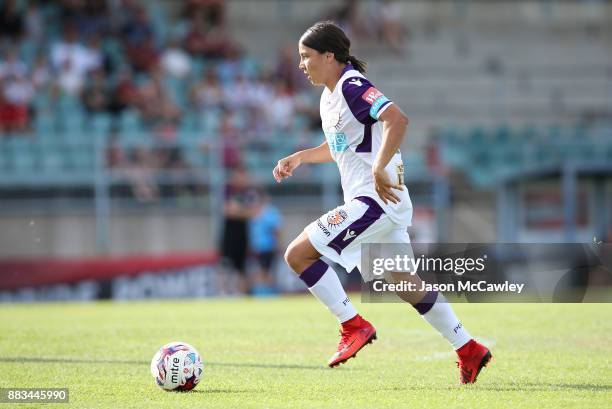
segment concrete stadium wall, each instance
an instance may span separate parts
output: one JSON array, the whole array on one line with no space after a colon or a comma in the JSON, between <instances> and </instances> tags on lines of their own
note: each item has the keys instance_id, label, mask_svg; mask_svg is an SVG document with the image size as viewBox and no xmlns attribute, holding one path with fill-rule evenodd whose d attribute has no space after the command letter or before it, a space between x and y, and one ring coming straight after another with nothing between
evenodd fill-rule
<instances>
[{"instance_id":1,"label":"concrete stadium wall","mask_svg":"<svg viewBox=\"0 0 612 409\"><path fill-rule=\"evenodd\" d=\"M208 250L216 248L217 241L212 233L211 219L205 215L180 213L166 210L148 210L139 212L112 216L110 221L109 232L110 239L108 253L114 255L140 254L159 254L177 251L189 251ZM96 245L95 219L92 212L80 212L76 214L22 215L0 215L0 257L31 257L42 256L65 257L89 256L97 254ZM284 222L282 240L284 245L288 244L304 227L307 223L320 215L320 210L283 211Z\"/></svg>"}]
</instances>

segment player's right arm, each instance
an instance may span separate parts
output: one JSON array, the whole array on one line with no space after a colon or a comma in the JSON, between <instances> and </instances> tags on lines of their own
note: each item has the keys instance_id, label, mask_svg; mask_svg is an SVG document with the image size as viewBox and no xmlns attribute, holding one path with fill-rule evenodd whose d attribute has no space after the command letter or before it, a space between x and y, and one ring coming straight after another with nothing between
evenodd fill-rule
<instances>
[{"instance_id":1,"label":"player's right arm","mask_svg":"<svg viewBox=\"0 0 612 409\"><path fill-rule=\"evenodd\" d=\"M303 163L324 163L333 161L327 142L327 140L317 147L303 150L297 152L278 161L276 166L273 171L274 178L278 183L292 175L293 171Z\"/></svg>"}]
</instances>

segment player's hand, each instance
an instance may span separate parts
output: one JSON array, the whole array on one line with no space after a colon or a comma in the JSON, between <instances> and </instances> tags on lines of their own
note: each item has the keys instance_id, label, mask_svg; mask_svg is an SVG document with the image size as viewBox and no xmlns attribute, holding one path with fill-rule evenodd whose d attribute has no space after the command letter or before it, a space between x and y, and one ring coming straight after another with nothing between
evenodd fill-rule
<instances>
[{"instance_id":1,"label":"player's hand","mask_svg":"<svg viewBox=\"0 0 612 409\"><path fill-rule=\"evenodd\" d=\"M384 168L373 168L373 173L376 191L385 204L386 204L390 201L395 204L399 203L401 199L399 197L392 189L403 191L403 185L393 184L391 181L389 176Z\"/></svg>"},{"instance_id":2,"label":"player's hand","mask_svg":"<svg viewBox=\"0 0 612 409\"><path fill-rule=\"evenodd\" d=\"M295 154L293 154L278 161L276 166L273 171L273 175L278 184L283 180L291 176L292 176L293 172L297 167L301 165L301 160L299 156Z\"/></svg>"}]
</instances>

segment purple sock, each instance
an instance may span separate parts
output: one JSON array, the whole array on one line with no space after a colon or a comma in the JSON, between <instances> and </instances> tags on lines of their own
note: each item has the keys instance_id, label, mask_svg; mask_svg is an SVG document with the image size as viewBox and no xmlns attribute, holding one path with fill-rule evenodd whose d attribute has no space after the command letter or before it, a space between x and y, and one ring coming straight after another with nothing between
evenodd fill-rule
<instances>
[{"instance_id":1,"label":"purple sock","mask_svg":"<svg viewBox=\"0 0 612 409\"><path fill-rule=\"evenodd\" d=\"M300 274L299 278L305 283L308 288L313 287L321 278L327 270L329 266L325 262L319 259Z\"/></svg>"},{"instance_id":2,"label":"purple sock","mask_svg":"<svg viewBox=\"0 0 612 409\"><path fill-rule=\"evenodd\" d=\"M428 291L421 301L413 306L419 313L421 315L425 314L432 308L436 301L438 297L438 291Z\"/></svg>"}]
</instances>

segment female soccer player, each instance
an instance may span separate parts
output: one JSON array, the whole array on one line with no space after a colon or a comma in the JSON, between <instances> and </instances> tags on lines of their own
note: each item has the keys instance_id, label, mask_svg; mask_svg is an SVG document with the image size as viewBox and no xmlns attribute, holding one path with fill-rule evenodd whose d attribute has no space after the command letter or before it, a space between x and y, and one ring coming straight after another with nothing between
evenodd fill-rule
<instances>
[{"instance_id":1,"label":"female soccer player","mask_svg":"<svg viewBox=\"0 0 612 409\"><path fill-rule=\"evenodd\" d=\"M403 163L399 149L407 129L408 119L395 104L388 99L364 77L365 63L350 54L350 41L342 30L331 21L316 23L301 36L298 46L300 58L299 67L314 86L324 86L320 102L320 113L326 141L317 147L300 151L278 161L273 173L277 183L288 177L303 163L319 163L335 161L339 168L345 203L311 223L288 247L285 254L285 260L304 282L312 293L336 316L341 324L341 338L336 352L327 363L332 368L355 356L362 347L376 339L376 329L360 316L346 294L336 274L320 257L324 256L350 271L360 266L360 244L369 242L382 243L411 243L406 228L411 224L412 206L408 191L403 182ZM402 298L409 302L457 351L462 383L474 383L478 374L491 358L491 353L486 347L473 340L442 295L434 291L403 294Z\"/></svg>"}]
</instances>

